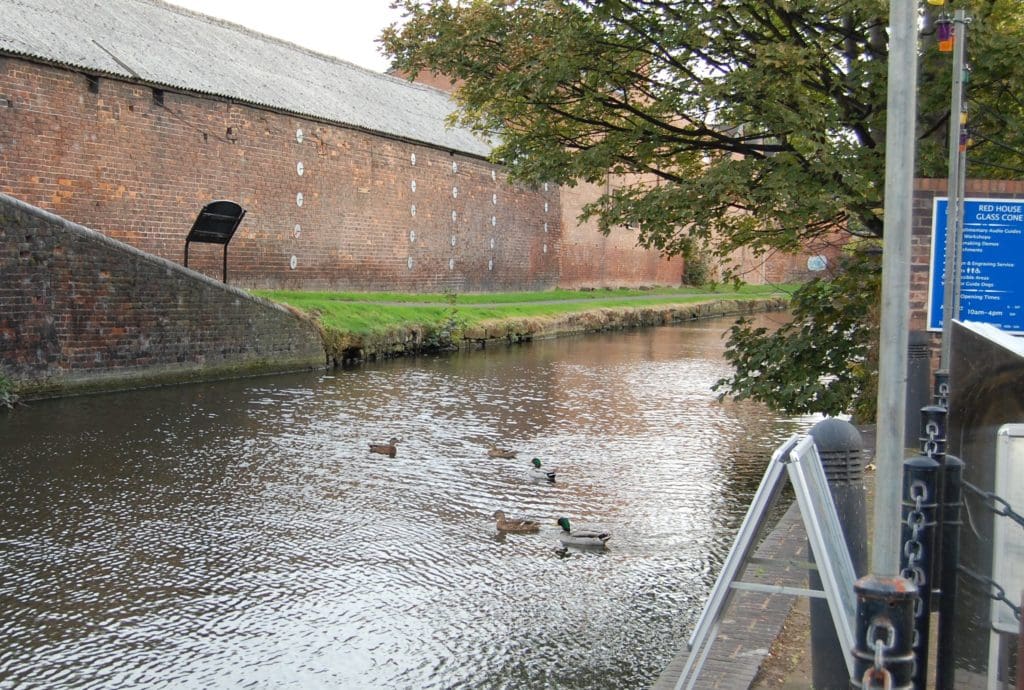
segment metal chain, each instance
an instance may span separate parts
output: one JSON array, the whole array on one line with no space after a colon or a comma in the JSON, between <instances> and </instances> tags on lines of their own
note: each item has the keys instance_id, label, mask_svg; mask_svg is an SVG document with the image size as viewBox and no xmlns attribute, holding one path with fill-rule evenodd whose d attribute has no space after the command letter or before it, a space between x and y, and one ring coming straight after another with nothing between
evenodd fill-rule
<instances>
[{"instance_id":1,"label":"metal chain","mask_svg":"<svg viewBox=\"0 0 1024 690\"><path fill-rule=\"evenodd\" d=\"M934 421L930 421L925 425L925 430L927 437L922 447L923 454L932 459L935 460L939 450L939 425Z\"/></svg>"},{"instance_id":2,"label":"metal chain","mask_svg":"<svg viewBox=\"0 0 1024 690\"><path fill-rule=\"evenodd\" d=\"M865 641L867 648L874 652L874 666L866 669L862 677L861 682L863 689L880 687L886 690L891 690L893 681L891 672L885 666L886 657L885 653L895 645L896 632L890 621L884 618L876 617L867 628ZM878 633L885 633L884 639ZM880 681L882 685L876 685L876 681Z\"/></svg>"},{"instance_id":3,"label":"metal chain","mask_svg":"<svg viewBox=\"0 0 1024 690\"><path fill-rule=\"evenodd\" d=\"M1011 505L1004 499L993 492L985 491L965 480L962 483L964 487L981 498L985 502L986 506L998 515L1005 516L1016 522L1019 526L1024 527L1024 516L1014 511Z\"/></svg>"},{"instance_id":4,"label":"metal chain","mask_svg":"<svg viewBox=\"0 0 1024 690\"><path fill-rule=\"evenodd\" d=\"M920 539L920 534L924 527L930 526L935 523L928 523L922 509L924 501L927 497L927 487L923 482L915 481L910 488L911 497L915 502L915 509L907 514L906 522L912 531L910 537L904 545L903 551L907 561L906 566L900 574L905 578L912 581L920 588L927 580L924 571L918 564L924 547Z\"/></svg>"},{"instance_id":5,"label":"metal chain","mask_svg":"<svg viewBox=\"0 0 1024 690\"><path fill-rule=\"evenodd\" d=\"M1007 605L1013 612L1016 619L1020 622L1022 613L1021 606L1015 604L1007 599L1005 589L991 578L980 574L973 571L962 564L958 566L958 571L977 583L988 588L988 597L995 601L1001 602Z\"/></svg>"}]
</instances>

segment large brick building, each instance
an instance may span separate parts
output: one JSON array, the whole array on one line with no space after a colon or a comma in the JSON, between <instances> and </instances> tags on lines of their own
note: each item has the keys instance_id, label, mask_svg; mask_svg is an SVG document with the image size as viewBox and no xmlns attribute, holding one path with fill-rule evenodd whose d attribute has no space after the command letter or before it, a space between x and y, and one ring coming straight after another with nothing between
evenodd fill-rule
<instances>
[{"instance_id":1,"label":"large brick building","mask_svg":"<svg viewBox=\"0 0 1024 690\"><path fill-rule=\"evenodd\" d=\"M503 169L488 162L489 145L466 130L445 126L454 106L447 92L369 71L233 25L153 0L0 0L5 31L0 32L0 191L167 259L181 262L185 237L199 209L210 200L225 198L239 201L248 213L228 249L231 283L248 287L276 287L474 291L547 288L562 285L678 284L683 264L635 247L628 234L608 240L592 232L601 250L563 263L564 226L560 190L555 184L531 188L509 183ZM191 245L189 265L211 275L220 275L220 246Z\"/></svg>"}]
</instances>

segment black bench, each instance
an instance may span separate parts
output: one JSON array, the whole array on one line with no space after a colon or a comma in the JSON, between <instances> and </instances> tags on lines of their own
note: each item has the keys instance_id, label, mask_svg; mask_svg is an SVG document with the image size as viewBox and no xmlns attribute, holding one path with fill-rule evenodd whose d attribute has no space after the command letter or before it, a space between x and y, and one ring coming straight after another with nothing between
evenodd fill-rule
<instances>
[{"instance_id":1,"label":"black bench","mask_svg":"<svg viewBox=\"0 0 1024 690\"><path fill-rule=\"evenodd\" d=\"M227 283L227 246L245 215L246 211L236 202L225 200L218 200L211 202L204 206L198 215L186 239L184 254L184 266L188 267L189 243L194 242L220 244L224 246L223 255L223 282Z\"/></svg>"}]
</instances>

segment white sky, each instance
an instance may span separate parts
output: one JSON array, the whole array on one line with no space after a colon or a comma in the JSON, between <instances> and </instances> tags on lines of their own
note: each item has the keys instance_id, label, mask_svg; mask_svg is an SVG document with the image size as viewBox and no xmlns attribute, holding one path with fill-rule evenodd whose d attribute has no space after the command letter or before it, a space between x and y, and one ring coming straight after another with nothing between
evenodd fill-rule
<instances>
[{"instance_id":1,"label":"white sky","mask_svg":"<svg viewBox=\"0 0 1024 690\"><path fill-rule=\"evenodd\" d=\"M389 9L390 0L166 0L172 4L238 24L258 32L288 41L318 52L337 57L378 72L384 72L389 66L387 59L378 52L379 45L375 41L386 26L400 19L400 11Z\"/></svg>"}]
</instances>

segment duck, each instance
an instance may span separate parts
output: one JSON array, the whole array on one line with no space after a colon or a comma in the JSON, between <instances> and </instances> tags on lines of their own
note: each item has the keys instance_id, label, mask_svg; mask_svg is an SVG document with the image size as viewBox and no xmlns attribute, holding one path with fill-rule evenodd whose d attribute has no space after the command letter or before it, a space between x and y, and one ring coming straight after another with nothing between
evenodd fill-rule
<instances>
[{"instance_id":1,"label":"duck","mask_svg":"<svg viewBox=\"0 0 1024 690\"><path fill-rule=\"evenodd\" d=\"M496 510L493 515L496 521L497 528L500 532L523 533L535 533L539 531L540 527L540 523L533 520L517 518L507 518L502 510Z\"/></svg>"},{"instance_id":2,"label":"duck","mask_svg":"<svg viewBox=\"0 0 1024 690\"><path fill-rule=\"evenodd\" d=\"M488 456L491 458L513 459L517 456L517 452L513 450L491 446L488 451Z\"/></svg>"},{"instance_id":3,"label":"duck","mask_svg":"<svg viewBox=\"0 0 1024 690\"><path fill-rule=\"evenodd\" d=\"M591 530L575 530L571 529L569 518L565 517L560 517L556 522L563 529L559 536L559 540L564 547L594 548L598 548L602 549L606 548L606 543L611 537L610 533Z\"/></svg>"},{"instance_id":4,"label":"duck","mask_svg":"<svg viewBox=\"0 0 1024 690\"><path fill-rule=\"evenodd\" d=\"M529 471L531 478L535 480L545 480L554 483L556 474L555 470L542 468L542 464L540 459L536 457L532 459L532 466Z\"/></svg>"},{"instance_id":5,"label":"duck","mask_svg":"<svg viewBox=\"0 0 1024 690\"><path fill-rule=\"evenodd\" d=\"M386 455L392 458L396 457L397 451L396 444L399 443L399 438L392 437L387 444L369 443L369 452Z\"/></svg>"}]
</instances>

